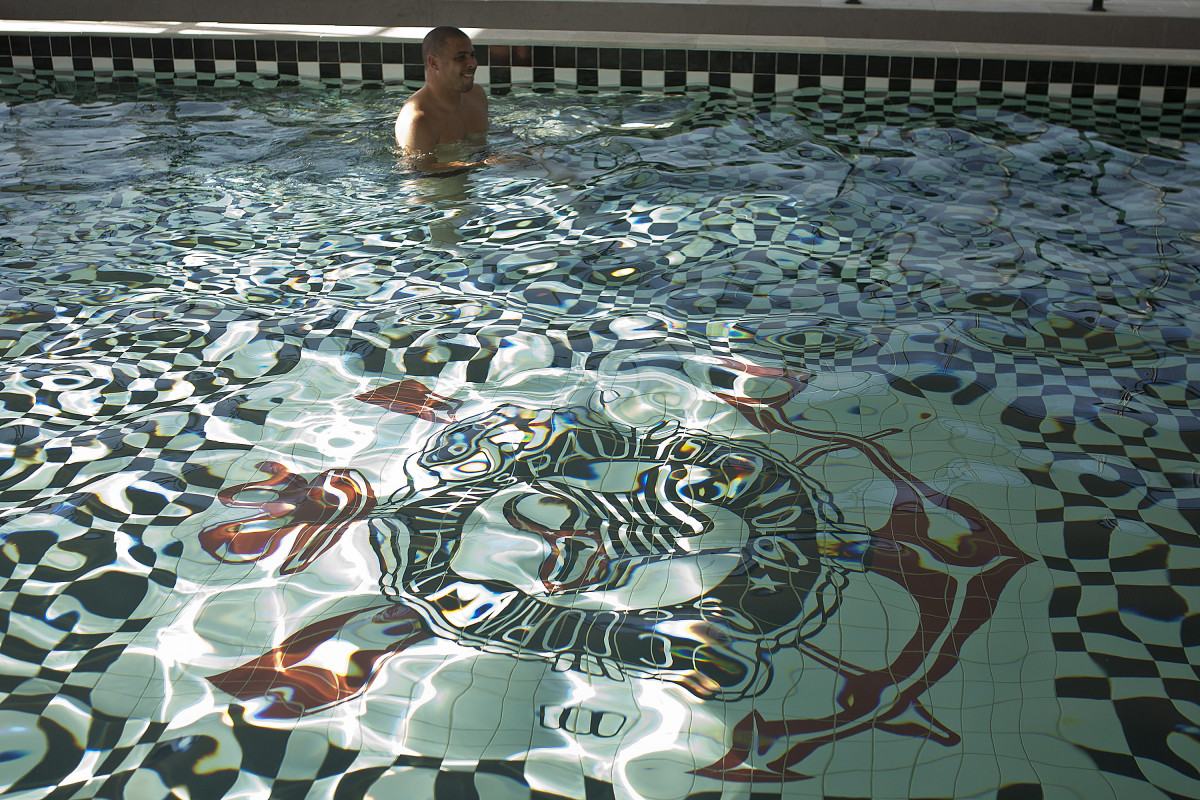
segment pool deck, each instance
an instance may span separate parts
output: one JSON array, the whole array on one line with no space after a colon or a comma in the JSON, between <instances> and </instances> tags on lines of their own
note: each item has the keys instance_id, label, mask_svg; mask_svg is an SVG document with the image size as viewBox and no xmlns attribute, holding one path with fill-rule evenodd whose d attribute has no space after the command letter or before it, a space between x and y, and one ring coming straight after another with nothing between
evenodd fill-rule
<instances>
[{"instance_id":1,"label":"pool deck","mask_svg":"<svg viewBox=\"0 0 1200 800\"><path fill-rule=\"evenodd\" d=\"M1003 58L1066 59L1076 61L1200 64L1200 0L1106 0L1103 11L1090 11L1091 0L864 0L858 5L841 0L654 0L441 0L437 3L388 0L208 0L200 13L190 0L0 0L0 33L40 35L105 34L115 35L252 37L416 41L434 24L455 24L489 43L701 48Z\"/></svg>"}]
</instances>

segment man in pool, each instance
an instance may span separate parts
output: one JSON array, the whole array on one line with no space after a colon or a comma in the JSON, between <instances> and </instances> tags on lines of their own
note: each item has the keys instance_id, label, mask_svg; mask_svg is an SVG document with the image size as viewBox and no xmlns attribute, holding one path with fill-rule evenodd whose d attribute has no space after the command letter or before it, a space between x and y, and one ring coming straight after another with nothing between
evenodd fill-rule
<instances>
[{"instance_id":1,"label":"man in pool","mask_svg":"<svg viewBox=\"0 0 1200 800\"><path fill-rule=\"evenodd\" d=\"M488 127L488 99L482 88L473 82L477 64L474 48L468 36L456 27L442 26L431 30L424 39L422 47L425 70L425 84L405 102L396 119L395 132L397 143L414 165L425 171L461 170L482 166L490 161L438 161L437 151L441 146L465 140L482 138Z\"/></svg>"}]
</instances>

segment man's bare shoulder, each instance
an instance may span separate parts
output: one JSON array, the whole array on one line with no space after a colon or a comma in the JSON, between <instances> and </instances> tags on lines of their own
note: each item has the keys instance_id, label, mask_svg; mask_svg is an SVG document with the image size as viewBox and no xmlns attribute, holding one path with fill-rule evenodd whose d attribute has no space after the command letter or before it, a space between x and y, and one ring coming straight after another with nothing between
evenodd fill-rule
<instances>
[{"instance_id":1,"label":"man's bare shoulder","mask_svg":"<svg viewBox=\"0 0 1200 800\"><path fill-rule=\"evenodd\" d=\"M426 99L422 96L422 92L419 90L403 104L397 116L395 127L396 142L406 151L411 153L430 152L438 142L436 126L436 115L429 111Z\"/></svg>"}]
</instances>

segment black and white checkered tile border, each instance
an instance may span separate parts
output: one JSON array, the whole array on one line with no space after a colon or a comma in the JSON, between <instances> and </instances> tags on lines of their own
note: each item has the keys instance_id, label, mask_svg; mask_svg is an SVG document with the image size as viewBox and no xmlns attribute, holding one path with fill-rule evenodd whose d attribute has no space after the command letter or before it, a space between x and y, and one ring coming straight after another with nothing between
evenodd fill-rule
<instances>
[{"instance_id":1,"label":"black and white checkered tile border","mask_svg":"<svg viewBox=\"0 0 1200 800\"><path fill-rule=\"evenodd\" d=\"M518 46L477 44L480 65L477 80L499 94L514 86L541 89L684 91L690 89L727 88L742 93L779 93L818 87L857 91L957 91L975 89L1027 94L1081 97L1106 96L1168 104L1200 103L1200 66L900 56L541 45ZM37 36L0 34L0 72L38 75L78 81L158 83L207 86L247 84L416 85L423 79L419 44L402 42L128 37L122 36Z\"/></svg>"}]
</instances>

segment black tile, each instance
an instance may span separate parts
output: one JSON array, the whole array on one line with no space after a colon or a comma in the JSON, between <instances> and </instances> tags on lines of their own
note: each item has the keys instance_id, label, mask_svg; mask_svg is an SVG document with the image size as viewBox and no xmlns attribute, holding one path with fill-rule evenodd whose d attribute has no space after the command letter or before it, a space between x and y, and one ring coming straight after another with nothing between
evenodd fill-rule
<instances>
[{"instance_id":1,"label":"black tile","mask_svg":"<svg viewBox=\"0 0 1200 800\"><path fill-rule=\"evenodd\" d=\"M775 90L775 77L774 73L756 73L753 78L752 91L756 94L774 94Z\"/></svg>"},{"instance_id":2,"label":"black tile","mask_svg":"<svg viewBox=\"0 0 1200 800\"><path fill-rule=\"evenodd\" d=\"M642 88L642 74L640 70L634 69L623 69L620 73L620 84L621 88Z\"/></svg>"},{"instance_id":3,"label":"black tile","mask_svg":"<svg viewBox=\"0 0 1200 800\"><path fill-rule=\"evenodd\" d=\"M405 45L401 43L391 42L384 42L381 46L381 51L382 63L389 64L401 64L405 63L404 51Z\"/></svg>"},{"instance_id":4,"label":"black tile","mask_svg":"<svg viewBox=\"0 0 1200 800\"><path fill-rule=\"evenodd\" d=\"M596 69L592 68L582 68L577 70L576 79L577 85L583 87L598 87L598 73Z\"/></svg>"},{"instance_id":5,"label":"black tile","mask_svg":"<svg viewBox=\"0 0 1200 800\"><path fill-rule=\"evenodd\" d=\"M1166 66L1159 64L1145 65L1143 72L1143 86L1151 86L1160 87L1165 85L1166 77Z\"/></svg>"},{"instance_id":6,"label":"black tile","mask_svg":"<svg viewBox=\"0 0 1200 800\"><path fill-rule=\"evenodd\" d=\"M574 68L576 65L576 48L568 46L559 46L554 48L554 66L562 68Z\"/></svg>"},{"instance_id":7,"label":"black tile","mask_svg":"<svg viewBox=\"0 0 1200 800\"><path fill-rule=\"evenodd\" d=\"M281 62L298 62L296 42L291 40L275 41L275 59Z\"/></svg>"},{"instance_id":8,"label":"black tile","mask_svg":"<svg viewBox=\"0 0 1200 800\"><path fill-rule=\"evenodd\" d=\"M383 75L382 64L378 62L364 62L361 68L363 81L383 81Z\"/></svg>"},{"instance_id":9,"label":"black tile","mask_svg":"<svg viewBox=\"0 0 1200 800\"><path fill-rule=\"evenodd\" d=\"M1090 84L1073 84L1071 92L1071 98L1090 98L1094 97L1095 91L1095 85L1088 83Z\"/></svg>"},{"instance_id":10,"label":"black tile","mask_svg":"<svg viewBox=\"0 0 1200 800\"><path fill-rule=\"evenodd\" d=\"M936 60L935 69L935 79L957 79L959 70L958 58L941 57Z\"/></svg>"},{"instance_id":11,"label":"black tile","mask_svg":"<svg viewBox=\"0 0 1200 800\"><path fill-rule=\"evenodd\" d=\"M319 74L322 79L341 79L341 66L339 62L321 62L319 66Z\"/></svg>"},{"instance_id":12,"label":"black tile","mask_svg":"<svg viewBox=\"0 0 1200 800\"><path fill-rule=\"evenodd\" d=\"M866 75L866 56L860 55L846 55L844 61L844 74L849 77L862 77Z\"/></svg>"},{"instance_id":13,"label":"black tile","mask_svg":"<svg viewBox=\"0 0 1200 800\"><path fill-rule=\"evenodd\" d=\"M707 50L690 50L687 56L687 71L708 71L709 55Z\"/></svg>"},{"instance_id":14,"label":"black tile","mask_svg":"<svg viewBox=\"0 0 1200 800\"><path fill-rule=\"evenodd\" d=\"M419 64L404 64L404 81L422 81L424 78L424 68Z\"/></svg>"},{"instance_id":15,"label":"black tile","mask_svg":"<svg viewBox=\"0 0 1200 800\"><path fill-rule=\"evenodd\" d=\"M30 37L26 36L10 36L9 39L11 54L19 56L28 56L32 54Z\"/></svg>"},{"instance_id":16,"label":"black tile","mask_svg":"<svg viewBox=\"0 0 1200 800\"><path fill-rule=\"evenodd\" d=\"M553 66L546 67L536 66L533 69L533 80L534 84L551 84L555 83L555 75Z\"/></svg>"},{"instance_id":17,"label":"black tile","mask_svg":"<svg viewBox=\"0 0 1200 800\"><path fill-rule=\"evenodd\" d=\"M299 76L298 66L298 62L291 60L280 60L277 66L278 72L280 76Z\"/></svg>"},{"instance_id":18,"label":"black tile","mask_svg":"<svg viewBox=\"0 0 1200 800\"><path fill-rule=\"evenodd\" d=\"M1047 96L1049 93L1049 84L1046 82L1027 82L1025 89L1026 96Z\"/></svg>"},{"instance_id":19,"label":"black tile","mask_svg":"<svg viewBox=\"0 0 1200 800\"><path fill-rule=\"evenodd\" d=\"M510 47L511 66L532 67L532 48L527 45L521 45Z\"/></svg>"},{"instance_id":20,"label":"black tile","mask_svg":"<svg viewBox=\"0 0 1200 800\"><path fill-rule=\"evenodd\" d=\"M888 87L888 91L892 93L906 93L911 91L911 79L898 77L893 77L889 79Z\"/></svg>"},{"instance_id":21,"label":"black tile","mask_svg":"<svg viewBox=\"0 0 1200 800\"><path fill-rule=\"evenodd\" d=\"M598 64L600 69L615 70L620 68L620 52L618 48L598 48Z\"/></svg>"},{"instance_id":22,"label":"black tile","mask_svg":"<svg viewBox=\"0 0 1200 800\"><path fill-rule=\"evenodd\" d=\"M821 69L819 74L824 75L839 76L844 74L844 60L843 56L835 54L826 54L821 57Z\"/></svg>"},{"instance_id":23,"label":"black tile","mask_svg":"<svg viewBox=\"0 0 1200 800\"><path fill-rule=\"evenodd\" d=\"M667 70L664 75L664 88L671 89L686 88L687 78L686 71L676 70Z\"/></svg>"},{"instance_id":24,"label":"black tile","mask_svg":"<svg viewBox=\"0 0 1200 800\"><path fill-rule=\"evenodd\" d=\"M262 61L275 61L279 60L276 42L272 40L255 40L254 45L255 59Z\"/></svg>"},{"instance_id":25,"label":"black tile","mask_svg":"<svg viewBox=\"0 0 1200 800\"><path fill-rule=\"evenodd\" d=\"M768 74L772 75L776 73L777 67L776 53L772 52L754 53L753 64L753 72L756 74L766 75Z\"/></svg>"},{"instance_id":26,"label":"black tile","mask_svg":"<svg viewBox=\"0 0 1200 800\"><path fill-rule=\"evenodd\" d=\"M403 60L397 63L424 65L424 58L421 44L415 43L403 43ZM486 61L488 48L483 48L477 47L477 58L480 64L484 64L489 63Z\"/></svg>"},{"instance_id":27,"label":"black tile","mask_svg":"<svg viewBox=\"0 0 1200 800\"><path fill-rule=\"evenodd\" d=\"M860 92L865 90L866 83L865 76L846 76L843 80L843 90L849 92Z\"/></svg>"},{"instance_id":28,"label":"black tile","mask_svg":"<svg viewBox=\"0 0 1200 800\"><path fill-rule=\"evenodd\" d=\"M730 73L724 72L710 72L709 77L708 86L715 88L730 88L731 84L731 77Z\"/></svg>"},{"instance_id":29,"label":"black tile","mask_svg":"<svg viewBox=\"0 0 1200 800\"><path fill-rule=\"evenodd\" d=\"M195 61L195 68L198 75L204 73L212 74L216 72L215 61L211 59L203 59L197 58Z\"/></svg>"},{"instance_id":30,"label":"black tile","mask_svg":"<svg viewBox=\"0 0 1200 800\"><path fill-rule=\"evenodd\" d=\"M1005 62L1004 77L1005 81L1022 82L1028 80L1028 62L1024 60L1009 60Z\"/></svg>"},{"instance_id":31,"label":"black tile","mask_svg":"<svg viewBox=\"0 0 1200 800\"><path fill-rule=\"evenodd\" d=\"M729 51L709 51L709 63L708 70L711 72L730 72L732 59Z\"/></svg>"},{"instance_id":32,"label":"black tile","mask_svg":"<svg viewBox=\"0 0 1200 800\"><path fill-rule=\"evenodd\" d=\"M115 37L111 40L112 48L112 56L115 58L119 57L124 58L133 58L133 50L132 39L125 37Z\"/></svg>"},{"instance_id":33,"label":"black tile","mask_svg":"<svg viewBox=\"0 0 1200 800\"><path fill-rule=\"evenodd\" d=\"M755 71L755 63L754 54L746 52L733 52L731 55L730 64L731 72L742 74L753 74Z\"/></svg>"},{"instance_id":34,"label":"black tile","mask_svg":"<svg viewBox=\"0 0 1200 800\"><path fill-rule=\"evenodd\" d=\"M135 58L149 59L154 57L154 47L152 42L149 38L131 37L131 46L134 59Z\"/></svg>"},{"instance_id":35,"label":"black tile","mask_svg":"<svg viewBox=\"0 0 1200 800\"><path fill-rule=\"evenodd\" d=\"M957 81L953 79L934 79L933 92L941 94L954 94L957 89Z\"/></svg>"},{"instance_id":36,"label":"black tile","mask_svg":"<svg viewBox=\"0 0 1200 800\"><path fill-rule=\"evenodd\" d=\"M174 73L174 60L170 58L155 58L153 61L153 68L156 73L166 73L170 74Z\"/></svg>"},{"instance_id":37,"label":"black tile","mask_svg":"<svg viewBox=\"0 0 1200 800\"><path fill-rule=\"evenodd\" d=\"M621 48L619 57L620 68L623 70L642 70L642 53L640 49L626 48ZM626 85L623 79L621 85Z\"/></svg>"},{"instance_id":38,"label":"black tile","mask_svg":"<svg viewBox=\"0 0 1200 800\"><path fill-rule=\"evenodd\" d=\"M361 50L358 42L348 42L344 41L339 43L339 56L338 60L342 63L361 63Z\"/></svg>"},{"instance_id":39,"label":"black tile","mask_svg":"<svg viewBox=\"0 0 1200 800\"><path fill-rule=\"evenodd\" d=\"M193 40L193 46L194 58L199 59L206 59L211 60L215 57L213 44L212 40L202 39Z\"/></svg>"},{"instance_id":40,"label":"black tile","mask_svg":"<svg viewBox=\"0 0 1200 800\"><path fill-rule=\"evenodd\" d=\"M1163 105L1182 105L1186 103L1187 91L1187 87L1168 87L1164 89L1163 98Z\"/></svg>"},{"instance_id":41,"label":"black tile","mask_svg":"<svg viewBox=\"0 0 1200 800\"><path fill-rule=\"evenodd\" d=\"M0 55L0 69L11 69L13 66L13 60L11 55Z\"/></svg>"},{"instance_id":42,"label":"black tile","mask_svg":"<svg viewBox=\"0 0 1200 800\"><path fill-rule=\"evenodd\" d=\"M91 56L91 37L83 36L75 36L70 38L70 43L71 55L76 56Z\"/></svg>"},{"instance_id":43,"label":"black tile","mask_svg":"<svg viewBox=\"0 0 1200 800\"><path fill-rule=\"evenodd\" d=\"M112 53L111 41L109 37L99 36L90 36L90 49L93 57L111 57Z\"/></svg>"},{"instance_id":44,"label":"black tile","mask_svg":"<svg viewBox=\"0 0 1200 800\"><path fill-rule=\"evenodd\" d=\"M1005 62L998 59L984 59L981 64L981 80L988 81L1003 81L1005 74L1004 72Z\"/></svg>"},{"instance_id":45,"label":"black tile","mask_svg":"<svg viewBox=\"0 0 1200 800\"><path fill-rule=\"evenodd\" d=\"M1081 675L1068 678L1054 678L1055 693L1059 697L1079 697L1096 700L1104 700L1112 698L1112 686L1107 678L1096 678L1090 675Z\"/></svg>"},{"instance_id":46,"label":"black tile","mask_svg":"<svg viewBox=\"0 0 1200 800\"><path fill-rule=\"evenodd\" d=\"M92 56L72 56L72 67L75 72L84 72L91 71L94 67Z\"/></svg>"},{"instance_id":47,"label":"black tile","mask_svg":"<svg viewBox=\"0 0 1200 800\"><path fill-rule=\"evenodd\" d=\"M664 55L664 51L659 49L648 49L643 51L642 55L643 63L643 69L659 71L665 69Z\"/></svg>"},{"instance_id":48,"label":"black tile","mask_svg":"<svg viewBox=\"0 0 1200 800\"><path fill-rule=\"evenodd\" d=\"M324 63L336 63L340 61L340 50L338 42L330 41L317 41L317 61Z\"/></svg>"},{"instance_id":49,"label":"black tile","mask_svg":"<svg viewBox=\"0 0 1200 800\"><path fill-rule=\"evenodd\" d=\"M890 59L890 71L889 76L893 78L912 78L912 58L904 56L892 56Z\"/></svg>"},{"instance_id":50,"label":"black tile","mask_svg":"<svg viewBox=\"0 0 1200 800\"><path fill-rule=\"evenodd\" d=\"M867 75L870 77L884 78L889 77L889 58L885 56L872 55L867 58Z\"/></svg>"},{"instance_id":51,"label":"black tile","mask_svg":"<svg viewBox=\"0 0 1200 800\"><path fill-rule=\"evenodd\" d=\"M577 68L593 70L598 67L598 53L597 48L591 47L580 47L576 49L577 59Z\"/></svg>"},{"instance_id":52,"label":"black tile","mask_svg":"<svg viewBox=\"0 0 1200 800\"><path fill-rule=\"evenodd\" d=\"M1166 73L1165 86L1169 88L1183 87L1187 87L1189 82L1189 67L1185 65L1169 65Z\"/></svg>"},{"instance_id":53,"label":"black tile","mask_svg":"<svg viewBox=\"0 0 1200 800\"><path fill-rule=\"evenodd\" d=\"M683 50L666 50L664 53L664 69L670 71L678 72L687 70L687 52Z\"/></svg>"},{"instance_id":54,"label":"black tile","mask_svg":"<svg viewBox=\"0 0 1200 800\"><path fill-rule=\"evenodd\" d=\"M1195 88L1200 87L1200 68L1193 66L1190 73L1189 83L1189 87Z\"/></svg>"},{"instance_id":55,"label":"black tile","mask_svg":"<svg viewBox=\"0 0 1200 800\"><path fill-rule=\"evenodd\" d=\"M36 57L46 57L51 56L51 47L49 38L44 36L34 36L29 38L30 50L32 55Z\"/></svg>"},{"instance_id":56,"label":"black tile","mask_svg":"<svg viewBox=\"0 0 1200 800\"><path fill-rule=\"evenodd\" d=\"M1109 63L1097 64L1096 83L1102 85L1117 85L1120 81L1120 65Z\"/></svg>"},{"instance_id":57,"label":"black tile","mask_svg":"<svg viewBox=\"0 0 1200 800\"><path fill-rule=\"evenodd\" d=\"M496 84L505 85L511 85L511 68L507 66L500 66L490 68L491 83L494 85Z\"/></svg>"},{"instance_id":58,"label":"black tile","mask_svg":"<svg viewBox=\"0 0 1200 800\"><path fill-rule=\"evenodd\" d=\"M156 59L168 59L173 57L173 49L171 40L167 38L153 38L151 42L152 57Z\"/></svg>"},{"instance_id":59,"label":"black tile","mask_svg":"<svg viewBox=\"0 0 1200 800\"><path fill-rule=\"evenodd\" d=\"M172 54L174 58L189 59L195 58L195 51L193 45L193 40L181 38L172 40Z\"/></svg>"},{"instance_id":60,"label":"black tile","mask_svg":"<svg viewBox=\"0 0 1200 800\"><path fill-rule=\"evenodd\" d=\"M504 45L493 45L488 48L489 66L504 67L508 67L511 62L511 52L509 47Z\"/></svg>"},{"instance_id":61,"label":"black tile","mask_svg":"<svg viewBox=\"0 0 1200 800\"><path fill-rule=\"evenodd\" d=\"M361 60L363 64L378 64L382 63L382 48L380 42L361 42L360 49Z\"/></svg>"},{"instance_id":62,"label":"black tile","mask_svg":"<svg viewBox=\"0 0 1200 800\"><path fill-rule=\"evenodd\" d=\"M1073 62L1056 61L1051 63L1050 76L1050 82L1055 83L1069 83L1073 81L1074 66Z\"/></svg>"},{"instance_id":63,"label":"black tile","mask_svg":"<svg viewBox=\"0 0 1200 800\"><path fill-rule=\"evenodd\" d=\"M980 80L982 76L982 59L958 59L958 76L959 80L973 81Z\"/></svg>"},{"instance_id":64,"label":"black tile","mask_svg":"<svg viewBox=\"0 0 1200 800\"><path fill-rule=\"evenodd\" d=\"M539 45L533 47L533 66L536 68L553 68L554 64L554 47L547 45Z\"/></svg>"},{"instance_id":65,"label":"black tile","mask_svg":"<svg viewBox=\"0 0 1200 800\"><path fill-rule=\"evenodd\" d=\"M799 58L798 54L792 53L778 53L776 59L776 74L794 75L799 73Z\"/></svg>"},{"instance_id":66,"label":"black tile","mask_svg":"<svg viewBox=\"0 0 1200 800\"><path fill-rule=\"evenodd\" d=\"M1140 85L1123 85L1118 87L1118 93L1117 95L1119 99L1136 101L1140 100L1141 89Z\"/></svg>"},{"instance_id":67,"label":"black tile","mask_svg":"<svg viewBox=\"0 0 1200 800\"><path fill-rule=\"evenodd\" d=\"M1142 66L1139 64L1121 64L1118 83L1122 86L1140 86L1142 78Z\"/></svg>"},{"instance_id":68,"label":"black tile","mask_svg":"<svg viewBox=\"0 0 1200 800\"><path fill-rule=\"evenodd\" d=\"M234 51L234 45L232 40L224 39L214 39L213 46L214 58L220 60L233 60L235 56Z\"/></svg>"},{"instance_id":69,"label":"black tile","mask_svg":"<svg viewBox=\"0 0 1200 800\"><path fill-rule=\"evenodd\" d=\"M1027 81L1045 83L1049 81L1051 68L1050 62L1042 61L1030 61L1028 67Z\"/></svg>"},{"instance_id":70,"label":"black tile","mask_svg":"<svg viewBox=\"0 0 1200 800\"><path fill-rule=\"evenodd\" d=\"M5 34L0 34L0 56L11 56L12 52L11 50L10 37Z\"/></svg>"},{"instance_id":71,"label":"black tile","mask_svg":"<svg viewBox=\"0 0 1200 800\"><path fill-rule=\"evenodd\" d=\"M935 77L935 58L918 57L913 59L912 72L912 77L920 79L931 79Z\"/></svg>"},{"instance_id":72,"label":"black tile","mask_svg":"<svg viewBox=\"0 0 1200 800\"><path fill-rule=\"evenodd\" d=\"M980 82L980 93L993 93L998 94L1003 92L1003 83L1000 81L987 81L985 80Z\"/></svg>"},{"instance_id":73,"label":"black tile","mask_svg":"<svg viewBox=\"0 0 1200 800\"><path fill-rule=\"evenodd\" d=\"M70 37L64 36L49 37L50 55L55 56L71 56L71 46Z\"/></svg>"},{"instance_id":74,"label":"black tile","mask_svg":"<svg viewBox=\"0 0 1200 800\"><path fill-rule=\"evenodd\" d=\"M1075 65L1073 81L1076 84L1094 84L1097 70L1094 63L1081 62Z\"/></svg>"},{"instance_id":75,"label":"black tile","mask_svg":"<svg viewBox=\"0 0 1200 800\"><path fill-rule=\"evenodd\" d=\"M300 62L314 62L319 61L317 41L305 40L296 42L297 50L297 60Z\"/></svg>"},{"instance_id":76,"label":"black tile","mask_svg":"<svg viewBox=\"0 0 1200 800\"><path fill-rule=\"evenodd\" d=\"M53 61L51 56L34 56L32 59L34 69L40 71L53 71Z\"/></svg>"}]
</instances>

